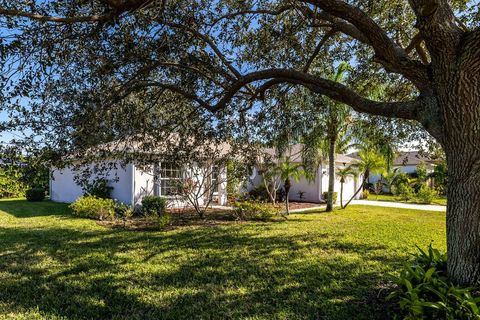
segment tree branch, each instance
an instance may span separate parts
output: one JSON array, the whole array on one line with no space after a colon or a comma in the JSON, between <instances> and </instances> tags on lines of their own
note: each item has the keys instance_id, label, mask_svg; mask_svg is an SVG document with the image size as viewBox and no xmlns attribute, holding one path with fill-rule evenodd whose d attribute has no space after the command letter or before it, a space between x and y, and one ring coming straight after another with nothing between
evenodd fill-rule
<instances>
[{"instance_id":1,"label":"tree branch","mask_svg":"<svg viewBox=\"0 0 480 320\"><path fill-rule=\"evenodd\" d=\"M227 19L235 18L235 17L243 15L257 14L274 15L279 15L287 11L295 8L295 6L291 5L287 5L277 8L276 10L262 9L243 10L227 14L226 14L215 19L210 25L212 27L219 23L221 21Z\"/></svg>"},{"instance_id":2,"label":"tree branch","mask_svg":"<svg viewBox=\"0 0 480 320\"><path fill-rule=\"evenodd\" d=\"M302 85L308 88L312 91L327 96L332 99L350 106L357 111L377 115L389 117L395 117L413 120L417 120L418 109L422 107L423 100L419 98L417 100L405 102L380 102L371 100L363 97L342 84L295 70L281 69L270 69L251 73L244 76L236 82L232 84L213 108L215 110L223 108L229 103L239 89L247 84L263 80L269 80L259 90L265 90L274 85L281 83L288 83Z\"/></svg>"},{"instance_id":3,"label":"tree branch","mask_svg":"<svg viewBox=\"0 0 480 320\"><path fill-rule=\"evenodd\" d=\"M111 13L102 15L79 16L73 17L64 17L48 16L32 13L30 13L18 10L0 8L0 15L8 16L25 17L34 20L45 22L67 23L86 22L92 23L101 22L105 22L110 20L114 17Z\"/></svg>"},{"instance_id":4,"label":"tree branch","mask_svg":"<svg viewBox=\"0 0 480 320\"><path fill-rule=\"evenodd\" d=\"M319 53L321 49L324 45L336 32L336 30L332 29L325 34L317 45L314 51L306 63L303 69L303 72L308 72L309 69L311 65Z\"/></svg>"},{"instance_id":5,"label":"tree branch","mask_svg":"<svg viewBox=\"0 0 480 320\"><path fill-rule=\"evenodd\" d=\"M104 22L111 20L125 12L132 12L142 8L152 2L152 0L102 0L103 3L111 8L108 13L99 15L79 16L65 17L61 17L44 15L13 9L0 8L0 15L9 16L25 17L33 20L45 22L66 23L66 24L73 23L85 22L89 23Z\"/></svg>"},{"instance_id":6,"label":"tree branch","mask_svg":"<svg viewBox=\"0 0 480 320\"><path fill-rule=\"evenodd\" d=\"M408 0L417 18L416 28L417 26L433 59L450 59L455 56L457 47L461 40L461 38L465 31L459 25L452 9L446 0Z\"/></svg>"},{"instance_id":7,"label":"tree branch","mask_svg":"<svg viewBox=\"0 0 480 320\"><path fill-rule=\"evenodd\" d=\"M390 39L384 30L362 10L341 0L299 0L302 2L313 5L327 13L324 18L328 19L328 15L344 20L343 25L337 18L333 25L340 31L352 36L356 39L371 46L374 49L377 61L385 67L387 71L398 73L403 75L413 83L420 90L426 89L429 84L429 79L427 69L420 62L411 60L403 49Z\"/></svg>"}]
</instances>

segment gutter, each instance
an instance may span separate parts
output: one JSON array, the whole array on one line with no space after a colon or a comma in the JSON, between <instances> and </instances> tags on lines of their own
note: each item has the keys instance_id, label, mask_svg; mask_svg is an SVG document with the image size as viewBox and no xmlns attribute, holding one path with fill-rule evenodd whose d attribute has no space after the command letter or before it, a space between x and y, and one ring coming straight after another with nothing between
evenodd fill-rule
<instances>
[{"instance_id":1,"label":"gutter","mask_svg":"<svg viewBox=\"0 0 480 320\"><path fill-rule=\"evenodd\" d=\"M131 206L133 210L135 206L135 165L133 162L131 165Z\"/></svg>"}]
</instances>

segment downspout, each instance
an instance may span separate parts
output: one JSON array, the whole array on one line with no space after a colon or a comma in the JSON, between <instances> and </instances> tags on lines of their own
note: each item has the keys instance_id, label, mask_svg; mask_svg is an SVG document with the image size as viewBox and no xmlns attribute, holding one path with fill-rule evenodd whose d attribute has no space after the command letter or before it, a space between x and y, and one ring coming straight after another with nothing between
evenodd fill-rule
<instances>
[{"instance_id":1,"label":"downspout","mask_svg":"<svg viewBox=\"0 0 480 320\"><path fill-rule=\"evenodd\" d=\"M133 210L135 207L135 166L133 162L131 165L131 176L132 174L131 183L131 206Z\"/></svg>"},{"instance_id":2,"label":"downspout","mask_svg":"<svg viewBox=\"0 0 480 320\"><path fill-rule=\"evenodd\" d=\"M49 180L49 197L50 201L54 201L52 199L52 175L53 173L50 167L48 172Z\"/></svg>"},{"instance_id":3,"label":"downspout","mask_svg":"<svg viewBox=\"0 0 480 320\"><path fill-rule=\"evenodd\" d=\"M323 168L322 164L320 164L317 170L318 184L317 182L318 194L318 201L322 201L322 194L323 186L322 188L323 178Z\"/></svg>"}]
</instances>

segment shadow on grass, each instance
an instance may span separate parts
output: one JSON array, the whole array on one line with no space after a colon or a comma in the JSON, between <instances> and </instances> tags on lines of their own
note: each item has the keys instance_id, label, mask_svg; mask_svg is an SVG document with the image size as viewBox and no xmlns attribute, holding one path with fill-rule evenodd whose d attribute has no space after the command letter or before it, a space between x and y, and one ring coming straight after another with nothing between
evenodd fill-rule
<instances>
[{"instance_id":1,"label":"shadow on grass","mask_svg":"<svg viewBox=\"0 0 480 320\"><path fill-rule=\"evenodd\" d=\"M0 200L0 211L2 211L18 218L26 218L44 216L61 216L70 214L70 210L67 203L58 203L47 200L36 202L31 202L21 199L16 199L14 200Z\"/></svg>"},{"instance_id":2,"label":"shadow on grass","mask_svg":"<svg viewBox=\"0 0 480 320\"><path fill-rule=\"evenodd\" d=\"M106 229L83 232L65 228L32 229L28 228L0 228L0 306L4 305L12 313L36 309L45 317L60 317L68 319L226 319L230 318L301 319L387 319L386 313L381 304L375 302L376 293L373 288L382 280L378 271L365 268L366 261L359 259L348 259L342 254L346 252L360 256L385 249L380 245L366 245L344 241L341 234L334 235L324 234L290 236L282 234L271 236L260 236L258 232L241 232L240 225L227 228L197 228L168 233L130 232ZM5 207L13 204L0 204L0 210L22 217L41 215L42 209L36 214ZM327 252L320 258L305 257L306 253L320 247ZM382 263L399 263L396 257L382 256Z\"/></svg>"}]
</instances>

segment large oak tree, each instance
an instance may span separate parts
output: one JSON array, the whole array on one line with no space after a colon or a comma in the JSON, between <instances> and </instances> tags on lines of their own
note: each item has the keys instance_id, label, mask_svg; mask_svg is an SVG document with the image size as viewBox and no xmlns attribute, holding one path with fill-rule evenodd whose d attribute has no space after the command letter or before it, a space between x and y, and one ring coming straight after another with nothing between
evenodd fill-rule
<instances>
[{"instance_id":1,"label":"large oak tree","mask_svg":"<svg viewBox=\"0 0 480 320\"><path fill-rule=\"evenodd\" d=\"M350 106L356 111L381 116L416 121L444 147L449 169L447 219L448 271L451 278L460 284L478 284L480 280L480 92L480 32L478 28L478 10L474 2L437 0L382 1L352 0L255 0L236 1L112 0L15 2L0 0L2 84L4 88L2 95L3 106L11 112L12 125L29 126L44 130L43 137L62 138L71 128L88 127L84 110L92 110L90 117L113 110L136 93L169 107L172 95L191 100L200 116L212 113L220 115L215 125L226 126L230 121L263 107L254 100L268 100L271 87L301 86ZM322 67L340 59L350 61L355 67L352 83L345 85L322 78ZM365 83L380 83L388 88L381 102L362 96ZM24 103L17 103L15 99L21 96Z\"/></svg>"}]
</instances>

